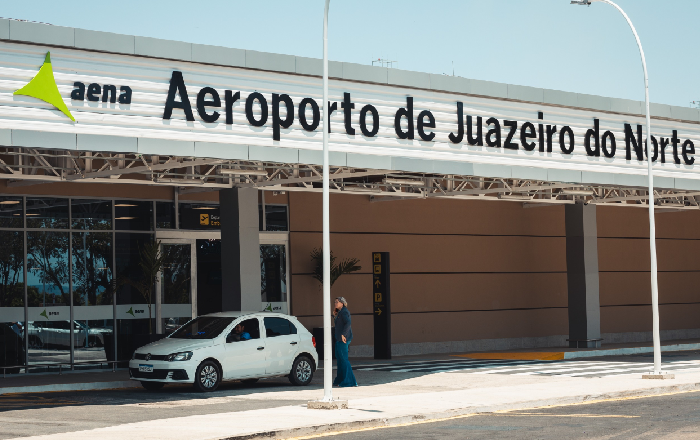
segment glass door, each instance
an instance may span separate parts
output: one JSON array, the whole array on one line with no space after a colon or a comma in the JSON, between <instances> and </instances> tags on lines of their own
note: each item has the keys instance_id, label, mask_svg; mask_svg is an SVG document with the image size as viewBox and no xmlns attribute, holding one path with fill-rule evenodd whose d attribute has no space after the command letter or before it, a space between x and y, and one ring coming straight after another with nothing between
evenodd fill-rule
<instances>
[{"instance_id":1,"label":"glass door","mask_svg":"<svg viewBox=\"0 0 700 440\"><path fill-rule=\"evenodd\" d=\"M196 315L196 294L197 279L196 274L196 240L190 239L161 239L161 251L164 259L163 270L158 278L157 290L159 293L156 304L157 332L167 334L171 333Z\"/></svg>"},{"instance_id":2,"label":"glass door","mask_svg":"<svg viewBox=\"0 0 700 440\"><path fill-rule=\"evenodd\" d=\"M263 310L284 313L289 313L288 268L288 241L287 234L260 234L260 241L261 296Z\"/></svg>"}]
</instances>

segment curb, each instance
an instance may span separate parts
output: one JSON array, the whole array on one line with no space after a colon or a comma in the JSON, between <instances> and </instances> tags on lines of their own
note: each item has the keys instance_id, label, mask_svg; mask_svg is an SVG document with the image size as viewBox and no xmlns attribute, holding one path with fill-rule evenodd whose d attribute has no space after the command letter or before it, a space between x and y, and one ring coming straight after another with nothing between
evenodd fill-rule
<instances>
[{"instance_id":1,"label":"curb","mask_svg":"<svg viewBox=\"0 0 700 440\"><path fill-rule=\"evenodd\" d=\"M564 359L571 359L604 356L628 355L646 353L653 353L653 347L630 347L628 348L612 349L596 351L566 352L564 354ZM681 344L661 346L661 352L688 351L700 349L700 343L696 343L694 344Z\"/></svg>"},{"instance_id":2,"label":"curb","mask_svg":"<svg viewBox=\"0 0 700 440\"><path fill-rule=\"evenodd\" d=\"M37 393L46 392L69 391L77 391L100 390L120 388L140 388L140 383L131 380L126 381L102 382L80 383L56 384L37 386L10 387L0 388L0 395L15 393Z\"/></svg>"},{"instance_id":3,"label":"curb","mask_svg":"<svg viewBox=\"0 0 700 440\"><path fill-rule=\"evenodd\" d=\"M664 386L638 390L591 395L570 396L558 398L545 399L524 401L490 406L474 406L436 413L409 415L390 418L379 418L353 422L311 426L223 437L216 440L229 440L288 439L297 437L346 431L367 428L389 427L411 423L435 421L453 417L474 414L527 409L559 405L563 405L614 399L650 397L677 392L700 391L700 383L691 383L689 384Z\"/></svg>"}]
</instances>

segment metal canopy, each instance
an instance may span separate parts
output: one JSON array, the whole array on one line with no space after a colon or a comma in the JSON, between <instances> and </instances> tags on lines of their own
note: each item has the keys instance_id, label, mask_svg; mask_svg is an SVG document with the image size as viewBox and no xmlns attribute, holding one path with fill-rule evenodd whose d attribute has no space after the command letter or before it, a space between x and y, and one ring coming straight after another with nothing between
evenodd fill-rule
<instances>
[{"instance_id":1,"label":"metal canopy","mask_svg":"<svg viewBox=\"0 0 700 440\"><path fill-rule=\"evenodd\" d=\"M32 148L0 147L0 178L8 180L9 188L55 182L136 184L179 187L185 192L209 191L235 187L253 187L270 191L296 191L321 192L321 165L174 156L36 149ZM631 207L647 207L648 191L644 188L609 185L591 185L533 180L461 175L449 175L331 166L331 191L335 193L362 194L370 196L372 201L383 201L425 198L445 198L475 200L498 200L521 201L527 207L580 202ZM670 210L699 209L700 192L694 191L655 189L656 206Z\"/></svg>"}]
</instances>

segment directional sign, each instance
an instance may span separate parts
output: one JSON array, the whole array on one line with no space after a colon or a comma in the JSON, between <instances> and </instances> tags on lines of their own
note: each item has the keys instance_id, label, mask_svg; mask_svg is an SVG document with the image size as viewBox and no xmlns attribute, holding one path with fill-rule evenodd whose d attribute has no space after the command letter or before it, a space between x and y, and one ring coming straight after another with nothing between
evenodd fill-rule
<instances>
[{"instance_id":1,"label":"directional sign","mask_svg":"<svg viewBox=\"0 0 700 440\"><path fill-rule=\"evenodd\" d=\"M374 327L374 359L391 359L391 320L390 297L390 277L389 252L373 252L372 256L373 266L373 305Z\"/></svg>"}]
</instances>

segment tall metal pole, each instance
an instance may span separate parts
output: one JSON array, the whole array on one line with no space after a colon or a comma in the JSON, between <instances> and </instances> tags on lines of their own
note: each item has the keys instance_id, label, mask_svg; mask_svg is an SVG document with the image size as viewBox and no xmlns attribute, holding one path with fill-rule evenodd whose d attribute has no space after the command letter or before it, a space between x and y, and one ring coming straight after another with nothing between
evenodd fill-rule
<instances>
[{"instance_id":1,"label":"tall metal pole","mask_svg":"<svg viewBox=\"0 0 700 440\"><path fill-rule=\"evenodd\" d=\"M323 144L323 167L322 218L323 289L323 313L324 335L324 394L323 401L328 402L332 401L332 353L331 330L331 295L330 252L329 211L329 149L328 145L329 129L328 86L328 14L330 0L325 0L323 28Z\"/></svg>"},{"instance_id":2,"label":"tall metal pole","mask_svg":"<svg viewBox=\"0 0 700 440\"><path fill-rule=\"evenodd\" d=\"M646 119L647 157L648 170L649 216L650 251L651 267L651 282L652 304L654 363L654 374L661 374L661 360L660 341L658 295L657 266L657 257L655 239L654 191L653 181L652 162L653 155L652 150L649 93L647 68L643 48L635 28L628 16L618 5L609 0L590 0L586 1L572 2L578 4L589 4L595 1L600 1L608 4L616 8L624 17L632 31L639 49L643 68L645 91Z\"/></svg>"}]
</instances>

